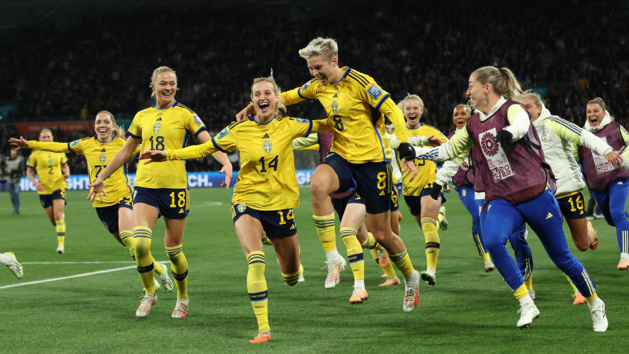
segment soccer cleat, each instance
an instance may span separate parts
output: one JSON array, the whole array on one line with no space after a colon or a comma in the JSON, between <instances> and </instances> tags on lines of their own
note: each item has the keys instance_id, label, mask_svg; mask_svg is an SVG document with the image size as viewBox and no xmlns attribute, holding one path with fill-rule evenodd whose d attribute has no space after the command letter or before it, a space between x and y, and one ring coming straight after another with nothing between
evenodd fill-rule
<instances>
[{"instance_id":1,"label":"soccer cleat","mask_svg":"<svg viewBox=\"0 0 629 354\"><path fill-rule=\"evenodd\" d=\"M573 300L573 305L580 305L586 303L586 300L578 290L574 295L573 293L574 302Z\"/></svg>"},{"instance_id":2,"label":"soccer cleat","mask_svg":"<svg viewBox=\"0 0 629 354\"><path fill-rule=\"evenodd\" d=\"M590 235L591 243L589 247L591 250L595 250L597 248L599 239L597 233L592 224L590 221L587 221L587 225L588 235L589 237Z\"/></svg>"},{"instance_id":3,"label":"soccer cleat","mask_svg":"<svg viewBox=\"0 0 629 354\"><path fill-rule=\"evenodd\" d=\"M183 300L178 299L176 303L176 305L172 313L171 317L174 318L185 318L187 315L187 309L189 305L189 299Z\"/></svg>"},{"instance_id":4,"label":"soccer cleat","mask_svg":"<svg viewBox=\"0 0 629 354\"><path fill-rule=\"evenodd\" d=\"M164 269L163 273L159 275L161 285L164 289L165 290L169 292L173 290L174 285L168 274L168 268L164 265L162 264L163 269Z\"/></svg>"},{"instance_id":5,"label":"soccer cleat","mask_svg":"<svg viewBox=\"0 0 629 354\"><path fill-rule=\"evenodd\" d=\"M429 286L434 286L436 283L436 274L433 272L429 270L427 270L421 272L421 279L425 281Z\"/></svg>"},{"instance_id":6,"label":"soccer cleat","mask_svg":"<svg viewBox=\"0 0 629 354\"><path fill-rule=\"evenodd\" d=\"M381 267L382 268L386 268L389 264L390 259L389 258L388 252L383 248L379 249L381 250L377 250L378 256L378 262Z\"/></svg>"},{"instance_id":7,"label":"soccer cleat","mask_svg":"<svg viewBox=\"0 0 629 354\"><path fill-rule=\"evenodd\" d=\"M413 270L413 273L409 276L410 280L405 280L405 294L403 304L403 310L406 312L410 312L414 310L418 303L419 287L419 280L420 276L418 270Z\"/></svg>"},{"instance_id":8,"label":"soccer cleat","mask_svg":"<svg viewBox=\"0 0 629 354\"><path fill-rule=\"evenodd\" d=\"M6 265L14 274L18 279L22 279L23 275L23 270L21 265L17 260L13 252L7 252L6 254L9 258L8 263L7 261Z\"/></svg>"},{"instance_id":9,"label":"soccer cleat","mask_svg":"<svg viewBox=\"0 0 629 354\"><path fill-rule=\"evenodd\" d=\"M152 307L157 301L157 296L155 295L151 296L147 294L146 294L141 298L141 302L139 306L136 311L136 317L139 318L146 318L150 312L150 311Z\"/></svg>"},{"instance_id":10,"label":"soccer cleat","mask_svg":"<svg viewBox=\"0 0 629 354\"><path fill-rule=\"evenodd\" d=\"M588 303L590 310L593 323L593 332L605 332L608 327L608 320L606 316L606 311L604 302L598 298L595 300L591 302L593 303Z\"/></svg>"},{"instance_id":11,"label":"soccer cleat","mask_svg":"<svg viewBox=\"0 0 629 354\"><path fill-rule=\"evenodd\" d=\"M484 260L484 271L486 272L490 272L494 270L495 268L495 266L491 259L487 258L489 259Z\"/></svg>"},{"instance_id":12,"label":"soccer cleat","mask_svg":"<svg viewBox=\"0 0 629 354\"><path fill-rule=\"evenodd\" d=\"M301 273L299 280L298 278L298 282L305 282L305 279L302 271L302 275Z\"/></svg>"},{"instance_id":13,"label":"soccer cleat","mask_svg":"<svg viewBox=\"0 0 629 354\"><path fill-rule=\"evenodd\" d=\"M528 304L520 306L522 307L518 311L520 314L520 318L517 323L517 327L521 329L529 327L532 323L534 319L539 318L540 313L538 309L532 301Z\"/></svg>"},{"instance_id":14,"label":"soccer cleat","mask_svg":"<svg viewBox=\"0 0 629 354\"><path fill-rule=\"evenodd\" d=\"M401 283L399 279L396 277L388 277L385 282L379 285L380 286L391 286L398 285Z\"/></svg>"},{"instance_id":15,"label":"soccer cleat","mask_svg":"<svg viewBox=\"0 0 629 354\"><path fill-rule=\"evenodd\" d=\"M349 301L352 304L362 304L364 300L368 300L368 294L366 290L364 288L360 287L354 286L354 289Z\"/></svg>"},{"instance_id":16,"label":"soccer cleat","mask_svg":"<svg viewBox=\"0 0 629 354\"><path fill-rule=\"evenodd\" d=\"M250 339L250 343L256 344L265 343L269 342L271 339L271 335L270 330L261 330L256 337L251 340Z\"/></svg>"},{"instance_id":17,"label":"soccer cleat","mask_svg":"<svg viewBox=\"0 0 629 354\"><path fill-rule=\"evenodd\" d=\"M336 262L332 261L326 261L327 266L328 270L328 274L325 281L325 288L329 290L329 289L333 289L339 284L340 280L340 272L344 270L346 266L346 262L343 257L339 257L339 258Z\"/></svg>"},{"instance_id":18,"label":"soccer cleat","mask_svg":"<svg viewBox=\"0 0 629 354\"><path fill-rule=\"evenodd\" d=\"M532 300L535 300L536 296L536 292L531 288L532 289L528 289L528 293Z\"/></svg>"},{"instance_id":19,"label":"soccer cleat","mask_svg":"<svg viewBox=\"0 0 629 354\"><path fill-rule=\"evenodd\" d=\"M441 230L446 231L449 225L449 224L446 218L446 209L443 205L439 210L439 215L440 213L443 217L443 220L441 221L439 226Z\"/></svg>"},{"instance_id":20,"label":"soccer cleat","mask_svg":"<svg viewBox=\"0 0 629 354\"><path fill-rule=\"evenodd\" d=\"M57 253L61 255L65 253L64 246L58 246L56 250Z\"/></svg>"},{"instance_id":21,"label":"soccer cleat","mask_svg":"<svg viewBox=\"0 0 629 354\"><path fill-rule=\"evenodd\" d=\"M594 216L586 216L586 219L587 221L594 220Z\"/></svg>"},{"instance_id":22,"label":"soccer cleat","mask_svg":"<svg viewBox=\"0 0 629 354\"><path fill-rule=\"evenodd\" d=\"M617 269L622 271L624 270L628 270L629 268L629 258L623 255L620 260L619 265L618 263Z\"/></svg>"}]
</instances>

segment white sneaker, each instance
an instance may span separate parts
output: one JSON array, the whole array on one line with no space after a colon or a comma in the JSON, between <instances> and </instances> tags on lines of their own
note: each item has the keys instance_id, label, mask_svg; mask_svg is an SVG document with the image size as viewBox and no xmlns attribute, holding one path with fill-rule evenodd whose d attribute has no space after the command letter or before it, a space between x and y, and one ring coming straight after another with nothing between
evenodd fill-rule
<instances>
[{"instance_id":1,"label":"white sneaker","mask_svg":"<svg viewBox=\"0 0 629 354\"><path fill-rule=\"evenodd\" d=\"M520 314L520 318L517 323L517 327L522 329L527 328L531 325L534 319L538 318L540 313L538 309L532 301L526 305L522 305L518 311Z\"/></svg>"},{"instance_id":2,"label":"white sneaker","mask_svg":"<svg viewBox=\"0 0 629 354\"><path fill-rule=\"evenodd\" d=\"M23 275L23 270L21 265L17 260L13 252L8 252L4 254L10 259L6 262L6 265L14 274L18 279L22 279Z\"/></svg>"},{"instance_id":3,"label":"white sneaker","mask_svg":"<svg viewBox=\"0 0 629 354\"><path fill-rule=\"evenodd\" d=\"M332 261L327 261L325 262L327 266L328 270L328 274L325 281L325 289L333 289L339 284L340 280L340 272L344 270L346 266L346 262L341 255L336 262Z\"/></svg>"},{"instance_id":4,"label":"white sneaker","mask_svg":"<svg viewBox=\"0 0 629 354\"><path fill-rule=\"evenodd\" d=\"M534 300L536 297L536 293L533 288L529 289L528 288L528 293L532 300Z\"/></svg>"},{"instance_id":5,"label":"white sneaker","mask_svg":"<svg viewBox=\"0 0 629 354\"><path fill-rule=\"evenodd\" d=\"M427 270L421 272L421 279L425 281L429 286L434 286L436 283L436 274L433 272L429 270Z\"/></svg>"},{"instance_id":6,"label":"white sneaker","mask_svg":"<svg viewBox=\"0 0 629 354\"><path fill-rule=\"evenodd\" d=\"M187 315L187 309L189 305L189 301L188 299L184 300L180 300L178 299L176 303L175 309L173 310L171 318L185 318Z\"/></svg>"},{"instance_id":7,"label":"white sneaker","mask_svg":"<svg viewBox=\"0 0 629 354\"><path fill-rule=\"evenodd\" d=\"M495 266L491 259L487 258L489 259L484 260L484 271L486 272L490 272L494 270L495 268Z\"/></svg>"},{"instance_id":8,"label":"white sneaker","mask_svg":"<svg viewBox=\"0 0 629 354\"><path fill-rule=\"evenodd\" d=\"M173 286L174 286L173 282L170 278L168 274L168 268L163 264L159 264L164 268L163 273L159 275L160 281L162 286L165 290L169 292L173 290Z\"/></svg>"},{"instance_id":9,"label":"white sneaker","mask_svg":"<svg viewBox=\"0 0 629 354\"><path fill-rule=\"evenodd\" d=\"M145 295L141 298L141 302L139 306L136 311L136 317L140 318L144 318L147 317L150 312L152 307L157 301L157 296L155 295L151 296L149 295Z\"/></svg>"},{"instance_id":10,"label":"white sneaker","mask_svg":"<svg viewBox=\"0 0 629 354\"><path fill-rule=\"evenodd\" d=\"M420 273L415 269L409 278L410 279L405 279L405 294L403 304L403 310L406 312L410 312L414 310L418 303L419 285Z\"/></svg>"},{"instance_id":11,"label":"white sneaker","mask_svg":"<svg viewBox=\"0 0 629 354\"><path fill-rule=\"evenodd\" d=\"M64 246L58 246L58 248L56 250L57 253L61 255L65 253Z\"/></svg>"},{"instance_id":12,"label":"white sneaker","mask_svg":"<svg viewBox=\"0 0 629 354\"><path fill-rule=\"evenodd\" d=\"M449 224L446 218L446 209L443 205L439 210L439 214L443 215L443 219L440 223L439 226L441 230L446 231L449 225Z\"/></svg>"},{"instance_id":13,"label":"white sneaker","mask_svg":"<svg viewBox=\"0 0 629 354\"><path fill-rule=\"evenodd\" d=\"M606 309L604 303L599 297L592 302L588 304L590 310L593 323L593 332L605 332L608 327L608 320L606 314Z\"/></svg>"},{"instance_id":14,"label":"white sneaker","mask_svg":"<svg viewBox=\"0 0 629 354\"><path fill-rule=\"evenodd\" d=\"M300 275L300 277L298 281L299 282L305 282L305 279L303 273Z\"/></svg>"}]
</instances>

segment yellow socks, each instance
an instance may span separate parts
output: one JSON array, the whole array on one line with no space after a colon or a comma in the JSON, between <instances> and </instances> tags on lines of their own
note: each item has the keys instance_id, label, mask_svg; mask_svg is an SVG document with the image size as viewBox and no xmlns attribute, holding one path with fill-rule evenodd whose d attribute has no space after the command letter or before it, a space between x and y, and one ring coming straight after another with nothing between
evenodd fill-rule
<instances>
[{"instance_id":1,"label":"yellow socks","mask_svg":"<svg viewBox=\"0 0 629 354\"><path fill-rule=\"evenodd\" d=\"M397 254L389 255L390 259L396 266L400 270L402 274L405 278L410 276L414 269L412 263L408 254L407 249L404 249L403 251Z\"/></svg>"},{"instance_id":2,"label":"yellow socks","mask_svg":"<svg viewBox=\"0 0 629 354\"><path fill-rule=\"evenodd\" d=\"M258 324L258 331L267 330L271 330L268 321L268 286L264 275L265 269L265 257L264 252L254 251L247 256L248 267L247 280L247 289L250 299ZM300 271L302 271L303 267L300 267ZM295 279L299 279L298 275Z\"/></svg>"},{"instance_id":3,"label":"yellow socks","mask_svg":"<svg viewBox=\"0 0 629 354\"><path fill-rule=\"evenodd\" d=\"M57 220L55 221L56 227L56 231L58 242L58 246L63 248L64 246L65 235L66 229L65 221L63 220Z\"/></svg>"},{"instance_id":4,"label":"yellow socks","mask_svg":"<svg viewBox=\"0 0 629 354\"><path fill-rule=\"evenodd\" d=\"M166 252L171 262L171 268L172 272L177 288L177 296L178 300L184 300L188 298L187 289L188 263L186 258L182 250L182 245L179 245L171 247L166 247Z\"/></svg>"},{"instance_id":5,"label":"yellow socks","mask_svg":"<svg viewBox=\"0 0 629 354\"><path fill-rule=\"evenodd\" d=\"M299 270L297 272L290 274L281 273L281 274L283 278L289 286L294 286L298 281L300 277L303 273L303 265L300 264Z\"/></svg>"},{"instance_id":6,"label":"yellow socks","mask_svg":"<svg viewBox=\"0 0 629 354\"><path fill-rule=\"evenodd\" d=\"M132 257L133 258L135 259L135 241L134 236L132 231L124 230L126 231L120 231L119 234L120 238L122 242L128 250Z\"/></svg>"},{"instance_id":7,"label":"yellow socks","mask_svg":"<svg viewBox=\"0 0 629 354\"><path fill-rule=\"evenodd\" d=\"M348 259L354 275L355 282L362 281L362 287L364 288L364 261L363 250L356 236L357 231L354 229L346 227L340 229L340 233L343 240L346 246L348 255ZM360 286L361 284L354 284Z\"/></svg>"},{"instance_id":8,"label":"yellow socks","mask_svg":"<svg viewBox=\"0 0 629 354\"><path fill-rule=\"evenodd\" d=\"M524 280L524 284L528 292L528 289L532 289L533 288L532 283L532 275L530 275Z\"/></svg>"},{"instance_id":9,"label":"yellow socks","mask_svg":"<svg viewBox=\"0 0 629 354\"><path fill-rule=\"evenodd\" d=\"M323 247L326 252L336 250L335 220L334 214L326 216L317 216L313 215L313 219L316 230Z\"/></svg>"},{"instance_id":10,"label":"yellow socks","mask_svg":"<svg viewBox=\"0 0 629 354\"><path fill-rule=\"evenodd\" d=\"M437 221L432 218L425 217L421 219L421 227L424 234L425 240L426 253L427 265L427 270L436 273L437 262L439 254L440 248L440 239L437 230Z\"/></svg>"},{"instance_id":11,"label":"yellow socks","mask_svg":"<svg viewBox=\"0 0 629 354\"><path fill-rule=\"evenodd\" d=\"M146 227L138 226L133 229L136 254L136 261L138 272L147 295L155 295L154 280L154 260L150 251L152 230Z\"/></svg>"},{"instance_id":12,"label":"yellow socks","mask_svg":"<svg viewBox=\"0 0 629 354\"><path fill-rule=\"evenodd\" d=\"M529 294L528 290L524 284L523 284L514 291L514 296L519 300L528 295L530 295Z\"/></svg>"}]
</instances>

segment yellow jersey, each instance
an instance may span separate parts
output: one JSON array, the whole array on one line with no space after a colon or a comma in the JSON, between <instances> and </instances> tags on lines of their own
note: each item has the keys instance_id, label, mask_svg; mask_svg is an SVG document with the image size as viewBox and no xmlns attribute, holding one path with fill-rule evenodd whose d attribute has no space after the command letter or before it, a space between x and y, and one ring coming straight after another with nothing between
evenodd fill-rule
<instances>
[{"instance_id":1,"label":"yellow jersey","mask_svg":"<svg viewBox=\"0 0 629 354\"><path fill-rule=\"evenodd\" d=\"M90 183L93 182L107 166L114 156L122 147L126 142L125 138L114 137L106 142L100 142L95 136L74 141L69 143L29 141L29 147L33 149L44 150L54 152L74 153L77 155L84 155L86 159ZM116 204L124 197L129 195L133 190L129 183L125 164L108 178L105 184L105 191L108 195L103 197L103 201L96 197L93 203L93 207L104 207ZM139 146L134 153L135 156L139 151Z\"/></svg>"},{"instance_id":2,"label":"yellow jersey","mask_svg":"<svg viewBox=\"0 0 629 354\"><path fill-rule=\"evenodd\" d=\"M431 160L421 159L415 158L414 160L417 170L417 174L414 179L410 181L411 174L403 174L403 194L406 196L420 196L421 191L425 188L427 184L432 183L436 181L437 167L436 163ZM404 128L409 136L429 136L433 135L439 138L443 143L449 140L436 128L432 126L420 123L420 126L416 128Z\"/></svg>"},{"instance_id":3,"label":"yellow jersey","mask_svg":"<svg viewBox=\"0 0 629 354\"><path fill-rule=\"evenodd\" d=\"M294 163L294 158L292 146L294 138L309 136L313 126L311 120L287 117L283 118L275 118L264 124L258 123L250 116L239 122L235 122L225 128L210 141L200 145L190 146L184 149L174 150L167 150L169 160L190 159L203 157L219 150L225 152L239 151L241 168L232 195L232 204L243 204L256 210L271 211L299 207L299 190Z\"/></svg>"},{"instance_id":4,"label":"yellow jersey","mask_svg":"<svg viewBox=\"0 0 629 354\"><path fill-rule=\"evenodd\" d=\"M173 105L162 109L154 107L146 108L135 115L128 132L133 138L142 139L140 151L153 150L177 149L185 147L189 134L197 135L206 128L200 118L191 110L176 101ZM135 185L146 188L171 188L175 189L187 188L187 174L184 161L168 161L161 164L149 164L139 163L136 174Z\"/></svg>"},{"instance_id":5,"label":"yellow jersey","mask_svg":"<svg viewBox=\"0 0 629 354\"><path fill-rule=\"evenodd\" d=\"M373 78L348 67L343 67L344 74L338 82L322 86L318 80L313 79L298 88L281 93L285 105L291 105L308 99L319 100L326 111L329 123L333 128L334 133L331 150L351 163L359 163L391 161L391 153L385 149L384 134L384 115L388 117L398 131L404 131L405 124L403 114L395 104L388 93L378 86ZM399 142L408 142L406 133L398 134Z\"/></svg>"},{"instance_id":6,"label":"yellow jersey","mask_svg":"<svg viewBox=\"0 0 629 354\"><path fill-rule=\"evenodd\" d=\"M56 153L36 150L32 152L27 161L26 166L33 168L36 171L39 182L44 186L44 191L38 191L38 194L43 195L50 195L55 191L60 189L64 190L67 189L67 185L63 176L61 166L67 163L67 158L65 154L61 153Z\"/></svg>"}]
</instances>

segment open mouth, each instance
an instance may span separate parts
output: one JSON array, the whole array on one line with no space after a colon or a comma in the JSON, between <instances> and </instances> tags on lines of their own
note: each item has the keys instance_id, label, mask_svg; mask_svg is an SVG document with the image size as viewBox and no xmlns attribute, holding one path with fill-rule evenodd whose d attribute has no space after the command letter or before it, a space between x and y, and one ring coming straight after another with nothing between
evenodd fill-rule
<instances>
[{"instance_id":1,"label":"open mouth","mask_svg":"<svg viewBox=\"0 0 629 354\"><path fill-rule=\"evenodd\" d=\"M318 75L317 80L321 83L327 82L327 77L323 75L319 76Z\"/></svg>"},{"instance_id":2,"label":"open mouth","mask_svg":"<svg viewBox=\"0 0 629 354\"><path fill-rule=\"evenodd\" d=\"M267 113L269 110L269 103L265 103L260 103L259 106L261 113Z\"/></svg>"},{"instance_id":3,"label":"open mouth","mask_svg":"<svg viewBox=\"0 0 629 354\"><path fill-rule=\"evenodd\" d=\"M594 124L598 123L598 119L597 117L593 117L591 118L590 119L590 124Z\"/></svg>"}]
</instances>

